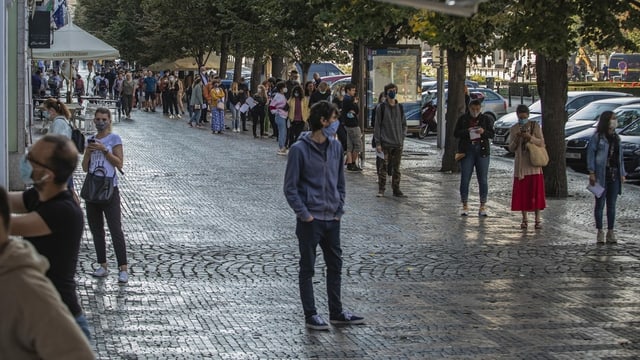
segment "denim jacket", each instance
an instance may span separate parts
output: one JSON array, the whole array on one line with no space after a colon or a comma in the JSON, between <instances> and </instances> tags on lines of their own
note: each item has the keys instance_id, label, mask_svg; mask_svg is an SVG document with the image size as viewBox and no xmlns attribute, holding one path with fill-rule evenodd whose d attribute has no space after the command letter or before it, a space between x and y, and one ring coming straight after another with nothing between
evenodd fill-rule
<instances>
[{"instance_id":1,"label":"denim jacket","mask_svg":"<svg viewBox=\"0 0 640 360\"><path fill-rule=\"evenodd\" d=\"M587 149L587 167L589 172L595 172L596 180L600 185L605 186L606 182L605 178L606 174L606 168L609 150L609 143L606 136L602 136L601 134L596 132L590 139ZM619 155L619 179L627 175L624 167L623 154L622 148L620 146Z\"/></svg>"}]
</instances>

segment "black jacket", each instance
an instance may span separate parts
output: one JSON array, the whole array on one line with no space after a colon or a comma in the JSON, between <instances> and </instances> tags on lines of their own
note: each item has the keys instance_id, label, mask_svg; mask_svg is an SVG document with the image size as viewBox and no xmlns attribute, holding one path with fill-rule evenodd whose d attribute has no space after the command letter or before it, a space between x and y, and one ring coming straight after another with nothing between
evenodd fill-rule
<instances>
[{"instance_id":1,"label":"black jacket","mask_svg":"<svg viewBox=\"0 0 640 360\"><path fill-rule=\"evenodd\" d=\"M465 153L468 147L471 143L469 132L469 125L472 117L467 113L465 113L457 120L454 132L454 136L459 139L458 148L458 152ZM482 127L484 131L480 138L481 144L481 151L483 156L490 156L490 139L493 139L494 133L493 122L491 118L484 114L480 114L478 120L478 126Z\"/></svg>"},{"instance_id":2,"label":"black jacket","mask_svg":"<svg viewBox=\"0 0 640 360\"><path fill-rule=\"evenodd\" d=\"M343 100L340 118L340 121L347 127L355 127L359 126L358 119L358 115L359 109L358 105L354 102L354 98L349 96L345 96ZM348 117L348 112L354 112L354 116L352 118Z\"/></svg>"}]
</instances>

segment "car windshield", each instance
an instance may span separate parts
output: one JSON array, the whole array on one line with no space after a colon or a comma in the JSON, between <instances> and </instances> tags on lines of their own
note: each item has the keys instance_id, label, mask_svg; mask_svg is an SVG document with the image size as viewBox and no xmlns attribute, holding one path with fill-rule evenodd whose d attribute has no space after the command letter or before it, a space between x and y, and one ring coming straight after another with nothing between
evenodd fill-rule
<instances>
[{"instance_id":1,"label":"car windshield","mask_svg":"<svg viewBox=\"0 0 640 360\"><path fill-rule=\"evenodd\" d=\"M636 121L636 122L632 124L621 133L622 135L639 136L640 136L640 121Z\"/></svg>"},{"instance_id":2,"label":"car windshield","mask_svg":"<svg viewBox=\"0 0 640 360\"><path fill-rule=\"evenodd\" d=\"M591 103L586 106L569 117L569 121L588 120L598 120L599 116L605 111L614 109L621 105L613 103Z\"/></svg>"},{"instance_id":3,"label":"car windshield","mask_svg":"<svg viewBox=\"0 0 640 360\"><path fill-rule=\"evenodd\" d=\"M635 109L619 109L615 111L615 114L617 122L618 123L617 128L621 129L627 126L633 122L640 118L640 108ZM597 127L597 121L596 124Z\"/></svg>"}]
</instances>

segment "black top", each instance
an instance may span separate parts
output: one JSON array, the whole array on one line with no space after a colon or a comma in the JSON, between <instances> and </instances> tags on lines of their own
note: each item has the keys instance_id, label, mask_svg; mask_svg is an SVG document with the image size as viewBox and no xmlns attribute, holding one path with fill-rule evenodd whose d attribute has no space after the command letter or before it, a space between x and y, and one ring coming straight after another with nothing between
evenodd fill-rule
<instances>
[{"instance_id":1,"label":"black top","mask_svg":"<svg viewBox=\"0 0 640 360\"><path fill-rule=\"evenodd\" d=\"M489 140L493 138L494 134L493 121L487 116L481 113L476 120L472 118L469 113L464 113L457 121L454 132L454 136L459 139L458 148L458 152L465 153L471 142L469 132L471 125L483 127L484 131L480 138L481 148L481 154L484 156L489 156L490 152L490 144Z\"/></svg>"},{"instance_id":2,"label":"black top","mask_svg":"<svg viewBox=\"0 0 640 360\"><path fill-rule=\"evenodd\" d=\"M84 226L82 210L73 198L69 191L63 191L51 199L45 202L39 202L37 190L31 188L23 193L23 201L27 210L37 212L51 230L51 234L37 237L25 237L25 240L30 241L41 255L45 256L50 263L50 267L46 274L52 282L73 316L77 318L82 312L77 298L75 276L81 238Z\"/></svg>"},{"instance_id":3,"label":"black top","mask_svg":"<svg viewBox=\"0 0 640 360\"><path fill-rule=\"evenodd\" d=\"M316 90L311 94L309 102L309 106L310 106L320 101L329 101L330 99L330 93L327 89L323 95L320 91Z\"/></svg>"},{"instance_id":4,"label":"black top","mask_svg":"<svg viewBox=\"0 0 640 360\"><path fill-rule=\"evenodd\" d=\"M358 121L358 115L359 109L358 105L354 102L354 98L346 94L343 99L341 112L341 116L340 121L347 127L355 127L359 126ZM349 117L349 113L353 111L353 117Z\"/></svg>"}]
</instances>

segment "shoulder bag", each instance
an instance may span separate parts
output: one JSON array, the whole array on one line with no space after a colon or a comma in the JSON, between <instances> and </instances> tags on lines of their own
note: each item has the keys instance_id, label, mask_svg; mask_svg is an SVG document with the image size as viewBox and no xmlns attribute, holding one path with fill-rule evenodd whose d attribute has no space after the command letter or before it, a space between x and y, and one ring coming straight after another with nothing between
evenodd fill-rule
<instances>
[{"instance_id":1,"label":"shoulder bag","mask_svg":"<svg viewBox=\"0 0 640 360\"><path fill-rule=\"evenodd\" d=\"M545 167L549 161L549 157L545 147L538 146L528 141L526 145L529 155L530 161L533 166L541 167ZM531 130L531 134L533 134L533 130L536 126L535 123Z\"/></svg>"},{"instance_id":2,"label":"shoulder bag","mask_svg":"<svg viewBox=\"0 0 640 360\"><path fill-rule=\"evenodd\" d=\"M108 203L113 195L114 191L114 177L104 176L100 176L93 173L87 173L81 190L80 195L86 202L101 204Z\"/></svg>"}]
</instances>

